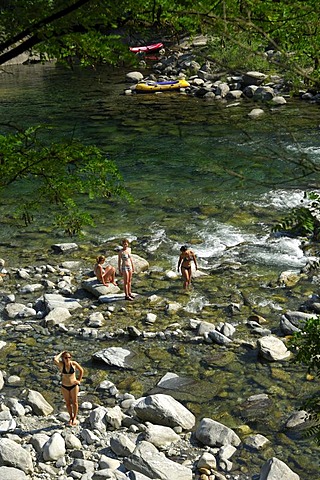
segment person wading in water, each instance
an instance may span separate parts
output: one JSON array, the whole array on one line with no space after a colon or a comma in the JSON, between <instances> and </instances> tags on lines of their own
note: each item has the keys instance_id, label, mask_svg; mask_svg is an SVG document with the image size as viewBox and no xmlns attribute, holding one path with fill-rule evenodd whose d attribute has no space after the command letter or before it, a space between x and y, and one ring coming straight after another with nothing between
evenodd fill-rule
<instances>
[{"instance_id":1,"label":"person wading in water","mask_svg":"<svg viewBox=\"0 0 320 480\"><path fill-rule=\"evenodd\" d=\"M180 249L181 254L180 254L177 268L179 272L181 268L181 272L184 279L183 287L184 289L188 289L190 287L191 283L192 273L191 262L193 261L195 265L196 270L198 269L196 257L193 251L186 246L184 244Z\"/></svg>"}]
</instances>

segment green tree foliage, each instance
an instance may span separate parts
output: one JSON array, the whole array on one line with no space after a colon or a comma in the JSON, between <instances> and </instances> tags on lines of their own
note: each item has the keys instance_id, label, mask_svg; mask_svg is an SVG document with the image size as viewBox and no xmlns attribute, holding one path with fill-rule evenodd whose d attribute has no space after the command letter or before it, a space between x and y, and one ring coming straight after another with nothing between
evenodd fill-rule
<instances>
[{"instance_id":1,"label":"green tree foliage","mask_svg":"<svg viewBox=\"0 0 320 480\"><path fill-rule=\"evenodd\" d=\"M114 64L125 61L134 61L134 56L130 55L126 43L136 40L154 41L155 37L165 35L175 41L183 34L205 33L219 40L220 50L238 45L241 59L245 54L263 57L266 49L274 49L278 54L275 58L277 67L289 72L291 76L295 73L311 85L318 85L320 78L319 62L320 42L319 22L320 4L317 0L294 1L290 0L148 0L120 0L113 2L106 0L35 0L28 2L21 0L3 0L0 5L0 65L28 49L39 53L45 58L53 58L69 60L76 57L84 64L88 65L103 62Z\"/></svg>"},{"instance_id":2,"label":"green tree foliage","mask_svg":"<svg viewBox=\"0 0 320 480\"><path fill-rule=\"evenodd\" d=\"M315 241L320 240L320 195L316 192L305 192L304 197L305 204L294 208L289 212L287 216L273 227L273 231L285 231L298 236L305 236Z\"/></svg>"},{"instance_id":3,"label":"green tree foliage","mask_svg":"<svg viewBox=\"0 0 320 480\"><path fill-rule=\"evenodd\" d=\"M309 374L313 373L320 378L320 319L317 315L315 318L308 319L303 330L295 333L289 344L289 348L295 352L295 361L305 365ZM315 435L318 443L320 444L320 397L319 392L307 400L304 407L310 414L310 426L307 431L308 435Z\"/></svg>"},{"instance_id":4,"label":"green tree foliage","mask_svg":"<svg viewBox=\"0 0 320 480\"><path fill-rule=\"evenodd\" d=\"M0 136L0 190L3 196L8 187L23 185L24 196L20 194L16 215L23 219L27 225L33 220L35 212L39 209L54 209L55 215L53 220L56 225L64 228L65 232L71 235L79 234L83 225L93 225L93 218L81 209L83 194L91 200L99 198L108 199L115 196L131 200L130 196L124 187L121 175L113 161L107 159L103 151L95 146L86 146L74 139L60 143L49 143L41 139L40 133L44 131L44 127L33 127L26 130Z\"/></svg>"}]
</instances>

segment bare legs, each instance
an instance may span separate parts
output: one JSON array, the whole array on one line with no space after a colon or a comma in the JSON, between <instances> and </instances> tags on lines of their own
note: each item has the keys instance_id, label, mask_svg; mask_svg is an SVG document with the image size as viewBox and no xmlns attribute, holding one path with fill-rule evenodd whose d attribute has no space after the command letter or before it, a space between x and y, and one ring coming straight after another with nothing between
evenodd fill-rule
<instances>
[{"instance_id":1,"label":"bare legs","mask_svg":"<svg viewBox=\"0 0 320 480\"><path fill-rule=\"evenodd\" d=\"M113 267L109 265L110 266L107 266L104 272L104 274L103 276L106 283L110 282L111 283L114 285L117 285L115 281L115 275L116 269Z\"/></svg>"},{"instance_id":2,"label":"bare legs","mask_svg":"<svg viewBox=\"0 0 320 480\"><path fill-rule=\"evenodd\" d=\"M131 300L132 300L131 284L132 278L132 270L124 270L123 273L124 290L125 298Z\"/></svg>"},{"instance_id":3,"label":"bare legs","mask_svg":"<svg viewBox=\"0 0 320 480\"><path fill-rule=\"evenodd\" d=\"M62 392L65 402L70 418L69 425L73 426L77 423L76 419L78 412L78 399L79 387L77 384L72 390L68 390L62 387Z\"/></svg>"},{"instance_id":4,"label":"bare legs","mask_svg":"<svg viewBox=\"0 0 320 480\"><path fill-rule=\"evenodd\" d=\"M183 287L184 289L188 289L191 284L191 267L186 268L182 267L181 268L181 272L184 279Z\"/></svg>"}]
</instances>

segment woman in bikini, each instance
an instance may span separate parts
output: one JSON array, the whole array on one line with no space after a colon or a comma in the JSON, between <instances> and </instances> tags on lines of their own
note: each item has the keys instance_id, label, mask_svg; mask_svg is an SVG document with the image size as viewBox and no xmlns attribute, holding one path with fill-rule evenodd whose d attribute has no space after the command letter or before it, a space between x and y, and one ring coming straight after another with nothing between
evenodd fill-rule
<instances>
[{"instance_id":1,"label":"woman in bikini","mask_svg":"<svg viewBox=\"0 0 320 480\"><path fill-rule=\"evenodd\" d=\"M128 239L124 239L122 242L123 249L119 251L118 256L118 267L119 273L123 275L124 289L125 299L131 301L133 300L131 289L131 285L132 277L134 270L134 265L132 260L130 244Z\"/></svg>"},{"instance_id":2,"label":"woman in bikini","mask_svg":"<svg viewBox=\"0 0 320 480\"><path fill-rule=\"evenodd\" d=\"M178 271L179 271L181 267L181 272L184 279L183 288L186 289L191 285L192 270L191 266L191 262L194 261L196 271L198 267L196 257L193 251L186 246L184 245L185 246L181 246L180 251L181 253L179 257L178 265L177 267Z\"/></svg>"},{"instance_id":3,"label":"woman in bikini","mask_svg":"<svg viewBox=\"0 0 320 480\"><path fill-rule=\"evenodd\" d=\"M82 367L75 361L71 361L71 353L67 351L57 354L54 358L54 362L58 367L61 373L62 379L62 385L61 383L63 397L70 417L69 425L73 426L77 424L77 420L76 419L78 411L78 400L79 386L81 382L83 375L84 371ZM76 371L80 372L79 373L79 379L76 378Z\"/></svg>"},{"instance_id":4,"label":"woman in bikini","mask_svg":"<svg viewBox=\"0 0 320 480\"><path fill-rule=\"evenodd\" d=\"M116 286L118 285L115 281L115 275L116 269L110 265L107 265L104 269L103 267L103 263L104 265L106 259L105 256L101 255L96 258L96 263L94 267L94 272L98 280L104 284L102 285L109 286L109 282Z\"/></svg>"}]
</instances>

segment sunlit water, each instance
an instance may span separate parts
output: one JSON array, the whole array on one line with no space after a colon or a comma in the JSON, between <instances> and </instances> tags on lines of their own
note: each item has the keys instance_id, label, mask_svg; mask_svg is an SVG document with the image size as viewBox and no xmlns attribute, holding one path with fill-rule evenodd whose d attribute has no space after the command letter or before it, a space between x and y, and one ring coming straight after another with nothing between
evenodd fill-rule
<instances>
[{"instance_id":1,"label":"sunlit water","mask_svg":"<svg viewBox=\"0 0 320 480\"><path fill-rule=\"evenodd\" d=\"M229 320L218 306L239 299L242 290L271 322L272 328L277 329L281 312L287 308L298 309L304 296L312 292L315 286L305 285L294 294L271 288L267 281L274 283L282 270L298 271L308 262L301 240L271 233L271 226L292 207L299 205L303 197L303 191L310 186L317 188L317 178L295 179L297 173L290 161L305 158L320 159L318 120L318 107L293 100L283 107L271 109L265 106L265 119L254 122L246 116L255 105L244 100L238 107L175 94L123 96L125 72L103 70L70 72L52 65L10 67L1 76L0 100L1 132L9 131L4 125L10 123L24 127L41 123L52 125L51 139L75 136L85 143L95 144L105 149L109 157L116 162L135 201L132 205L120 200L87 202L87 208L95 217L97 227L86 229L84 239L75 239L92 246L92 260L98 251L99 245L126 236L135 241L137 253L147 257L152 268L176 269L180 244L190 244L197 255L200 269L207 274L223 265L242 265L240 273L220 273L194 282L194 288L188 297L184 297L185 315L210 321ZM252 461L255 473L263 458L271 454L289 462L302 479L318 478L318 451L311 441L290 439L281 435L279 426L289 413L299 408L310 387L305 381L304 369L291 364L269 365L259 362L254 351L235 349L236 360L224 363L214 358L212 345L188 345L184 357L168 354L168 345L151 344L149 351L145 345L134 345L148 359L141 372L150 371L139 379L146 390L153 387L161 376L169 370L199 380L199 400L181 395L198 416L213 415L232 426L236 417L239 424L251 421L237 414L238 406L250 395L267 392L272 396L275 406L271 419L255 419L251 426L255 432L270 436L274 446L272 452L257 454ZM48 233L47 215L37 218L37 225L18 227L5 216L0 233L0 255L15 266L26 261L27 251L35 257L58 241L68 241L59 233ZM167 282L161 293L157 282L141 285L141 295L160 293L173 300L182 294L179 283ZM88 342L70 340L70 345L91 373L98 370L90 361L90 356L98 347ZM11 211L14 198L25 194L24 187L20 186L2 196L1 216ZM39 337L39 345L54 351L63 344L63 339L58 336L48 343ZM131 381L124 372L111 374L111 378L130 390ZM32 380L42 385L46 380L34 372ZM233 322L240 325L245 318L233 318ZM37 349L35 364L43 360ZM22 341L22 351L28 355L29 349Z\"/></svg>"}]
</instances>

